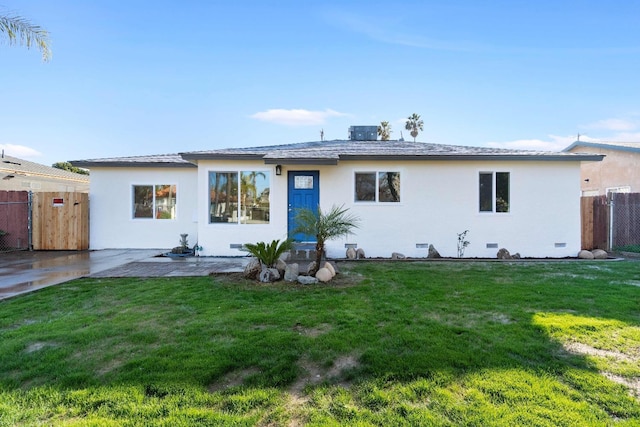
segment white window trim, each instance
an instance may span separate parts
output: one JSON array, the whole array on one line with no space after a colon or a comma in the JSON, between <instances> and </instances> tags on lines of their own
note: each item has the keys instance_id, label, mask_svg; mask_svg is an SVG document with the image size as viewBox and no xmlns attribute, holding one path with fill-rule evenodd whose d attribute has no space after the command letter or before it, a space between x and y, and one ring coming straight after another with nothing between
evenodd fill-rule
<instances>
[{"instance_id":1,"label":"white window trim","mask_svg":"<svg viewBox=\"0 0 640 427\"><path fill-rule=\"evenodd\" d=\"M403 188L404 190L403 180L406 173L400 169L384 169L378 170L364 169L362 170L354 170L352 176L352 199L354 205L364 205L387 206L401 206L404 200ZM379 173L394 172L400 174L400 202L383 202L379 201ZM375 192L375 201L357 201L355 196L356 174L365 174L367 173L371 173L375 174L376 183Z\"/></svg>"},{"instance_id":2,"label":"white window trim","mask_svg":"<svg viewBox=\"0 0 640 427\"><path fill-rule=\"evenodd\" d=\"M130 188L130 204L129 211L130 219L134 221L178 221L178 196L179 192L177 183L166 183L162 184L154 183L131 183ZM155 187L159 185L167 185L175 187L176 200L175 207L175 218L165 218L161 219L155 217L156 207ZM152 205L153 203L152 211L153 213L151 218L137 218L133 216L134 212L134 187L138 186L151 186L154 191L152 191L153 197Z\"/></svg>"},{"instance_id":3,"label":"white window trim","mask_svg":"<svg viewBox=\"0 0 640 427\"><path fill-rule=\"evenodd\" d=\"M497 169L492 170L478 170L476 176L476 189L477 199L476 203L477 213L481 215L489 215L508 216L512 214L512 170ZM509 173L509 210L506 212L497 212L497 198L496 194L497 190L497 173ZM480 211L480 192L479 187L481 174L492 174L492 211Z\"/></svg>"},{"instance_id":4,"label":"white window trim","mask_svg":"<svg viewBox=\"0 0 640 427\"><path fill-rule=\"evenodd\" d=\"M218 168L206 169L206 181L207 203L206 207L207 226L212 227L218 227L237 226L244 227L249 226L252 228L262 227L271 225L271 220L267 223L241 223L241 178L240 174L243 172L255 171L256 172L264 172L268 173L269 179L269 216L271 219L272 213L272 203L273 185L275 173L275 169L265 168L236 167L234 168ZM211 216L210 211L211 207L210 176L210 172L221 173L236 173L238 178L238 200L236 212L236 215L238 219L236 222L211 222Z\"/></svg>"}]
</instances>

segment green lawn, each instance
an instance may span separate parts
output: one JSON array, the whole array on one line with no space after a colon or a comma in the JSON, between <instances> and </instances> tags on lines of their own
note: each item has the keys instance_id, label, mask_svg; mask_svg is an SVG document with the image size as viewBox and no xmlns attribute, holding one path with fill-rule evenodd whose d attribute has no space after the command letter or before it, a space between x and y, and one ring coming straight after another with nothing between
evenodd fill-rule
<instances>
[{"instance_id":1,"label":"green lawn","mask_svg":"<svg viewBox=\"0 0 640 427\"><path fill-rule=\"evenodd\" d=\"M228 276L161 279L83 279L0 302L0 425L235 425L292 426L311 425L576 426L591 425L640 426L640 262L627 261L585 262L393 262L338 264L342 272L332 284L307 286L285 284L263 285Z\"/></svg>"}]
</instances>

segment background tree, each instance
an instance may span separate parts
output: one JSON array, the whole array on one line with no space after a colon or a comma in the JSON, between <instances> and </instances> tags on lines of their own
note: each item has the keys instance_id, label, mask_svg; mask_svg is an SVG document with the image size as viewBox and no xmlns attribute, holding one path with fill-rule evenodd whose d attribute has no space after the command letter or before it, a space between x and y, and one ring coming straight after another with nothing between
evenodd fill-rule
<instances>
[{"instance_id":1,"label":"background tree","mask_svg":"<svg viewBox=\"0 0 640 427\"><path fill-rule=\"evenodd\" d=\"M48 62L51 57L51 51L49 45L49 33L44 29L38 26L32 24L27 20L18 16L10 16L0 13L0 34L8 40L9 45L19 44L30 48L35 45L41 51L42 55L43 61Z\"/></svg>"},{"instance_id":2,"label":"background tree","mask_svg":"<svg viewBox=\"0 0 640 427\"><path fill-rule=\"evenodd\" d=\"M51 167L64 170L84 175L88 175L90 174L88 170L76 167L71 164L72 163L66 162L57 162L51 165L53 166Z\"/></svg>"},{"instance_id":3,"label":"background tree","mask_svg":"<svg viewBox=\"0 0 640 427\"><path fill-rule=\"evenodd\" d=\"M325 250L325 241L350 234L354 228L358 228L360 220L357 216L348 213L348 208L333 206L330 211L325 213L318 207L317 212L308 208L301 208L297 210L294 220L296 228L292 234L296 234L301 233L307 235L311 235L316 237L316 270L320 268L320 264Z\"/></svg>"},{"instance_id":4,"label":"background tree","mask_svg":"<svg viewBox=\"0 0 640 427\"><path fill-rule=\"evenodd\" d=\"M380 136L382 141L387 141L390 139L390 135L392 131L391 126L388 121L382 121L378 127L377 130L378 135Z\"/></svg>"},{"instance_id":5,"label":"background tree","mask_svg":"<svg viewBox=\"0 0 640 427\"><path fill-rule=\"evenodd\" d=\"M414 138L414 143L419 132L423 130L423 119L422 121L419 114L413 113L407 120L405 125L405 129L410 131L410 135Z\"/></svg>"}]
</instances>

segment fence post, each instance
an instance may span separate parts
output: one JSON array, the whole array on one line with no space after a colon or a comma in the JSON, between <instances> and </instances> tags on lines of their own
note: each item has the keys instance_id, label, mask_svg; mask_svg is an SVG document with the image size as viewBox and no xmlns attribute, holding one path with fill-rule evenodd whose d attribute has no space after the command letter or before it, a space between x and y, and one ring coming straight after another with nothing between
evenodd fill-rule
<instances>
[{"instance_id":1,"label":"fence post","mask_svg":"<svg viewBox=\"0 0 640 427\"><path fill-rule=\"evenodd\" d=\"M29 251L33 251L33 241L32 243L33 238L32 234L33 234L32 220L33 216L33 192L29 190L28 195L28 247Z\"/></svg>"},{"instance_id":2,"label":"fence post","mask_svg":"<svg viewBox=\"0 0 640 427\"><path fill-rule=\"evenodd\" d=\"M614 246L613 235L614 237L614 192L609 192L607 196L607 200L609 207L609 222L608 245L608 251L612 251Z\"/></svg>"}]
</instances>

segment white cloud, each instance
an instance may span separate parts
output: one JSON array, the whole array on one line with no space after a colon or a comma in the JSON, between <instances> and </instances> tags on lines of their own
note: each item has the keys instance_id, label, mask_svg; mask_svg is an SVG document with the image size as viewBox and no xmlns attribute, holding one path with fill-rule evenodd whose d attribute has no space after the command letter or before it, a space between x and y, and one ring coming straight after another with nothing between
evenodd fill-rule
<instances>
[{"instance_id":1,"label":"white cloud","mask_svg":"<svg viewBox=\"0 0 640 427\"><path fill-rule=\"evenodd\" d=\"M22 158L27 158L38 157L43 154L36 150L29 147L20 145L12 144L0 144L0 150L3 150L5 154L15 157Z\"/></svg>"},{"instance_id":2,"label":"white cloud","mask_svg":"<svg viewBox=\"0 0 640 427\"><path fill-rule=\"evenodd\" d=\"M334 117L340 117L347 116L347 114L328 109L321 111L313 111L301 109L292 109L288 110L284 109L272 109L254 114L249 117L262 121L291 126L301 126L320 125L326 123L327 119Z\"/></svg>"},{"instance_id":3,"label":"white cloud","mask_svg":"<svg viewBox=\"0 0 640 427\"><path fill-rule=\"evenodd\" d=\"M522 150L547 151L560 151L575 142L577 138L577 135L567 136L548 135L549 139L548 140L534 139L525 139L503 142L490 142L485 145L495 148L517 149ZM583 141L597 141L596 140L585 135L580 135L580 140Z\"/></svg>"},{"instance_id":4,"label":"white cloud","mask_svg":"<svg viewBox=\"0 0 640 427\"><path fill-rule=\"evenodd\" d=\"M582 126L587 129L607 130L614 131L630 131L634 130L638 128L637 122L631 120L625 119L620 119L613 118L601 120Z\"/></svg>"}]
</instances>

